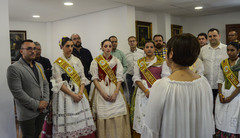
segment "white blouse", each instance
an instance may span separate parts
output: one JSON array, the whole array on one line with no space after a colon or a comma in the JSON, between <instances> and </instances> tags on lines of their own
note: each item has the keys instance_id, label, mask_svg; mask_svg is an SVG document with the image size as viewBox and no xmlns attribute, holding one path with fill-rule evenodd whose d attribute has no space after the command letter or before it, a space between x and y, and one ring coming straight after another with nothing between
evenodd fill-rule
<instances>
[{"instance_id":1,"label":"white blouse","mask_svg":"<svg viewBox=\"0 0 240 138\"><path fill-rule=\"evenodd\" d=\"M53 70L53 75L51 81L53 86L52 90L54 91L52 92L59 92L63 84L65 84L70 90L70 88L66 80L64 82L62 79L62 74L65 73L66 73L57 63L53 63L52 72ZM80 60L76 57L72 55L67 59L63 54L61 57L63 59L74 68L80 77L81 83L82 84L88 85L90 82L86 77L85 78L83 66ZM78 85L74 83L75 87L76 86ZM73 83L72 79L70 83ZM77 90L76 92L78 92Z\"/></svg>"},{"instance_id":2,"label":"white blouse","mask_svg":"<svg viewBox=\"0 0 240 138\"><path fill-rule=\"evenodd\" d=\"M116 74L117 82L122 81L122 82L124 81L123 76L123 67L119 59L114 56L112 56L112 58L108 63L110 67L111 68L112 68L116 65L117 65ZM95 61L97 60L93 60L90 67L90 72L92 76L92 80L99 79L98 67L98 63ZM106 75L105 81L108 81L108 76Z\"/></svg>"},{"instance_id":3,"label":"white blouse","mask_svg":"<svg viewBox=\"0 0 240 138\"><path fill-rule=\"evenodd\" d=\"M134 69L134 75L132 79L135 85L136 81L141 81L141 79L140 70L137 62L135 62ZM146 62L147 66L147 68L151 66L155 63L157 62L157 57L156 57L150 62ZM159 66L161 66L160 64Z\"/></svg>"},{"instance_id":4,"label":"white blouse","mask_svg":"<svg viewBox=\"0 0 240 138\"><path fill-rule=\"evenodd\" d=\"M201 59L197 58L197 59L193 65L192 64L193 70L191 70L195 73L196 73L202 76L203 74L204 76L204 66ZM167 77L171 74L171 70L167 65L166 61L164 61L163 64L162 68L162 72L161 77L164 78L162 77Z\"/></svg>"},{"instance_id":5,"label":"white blouse","mask_svg":"<svg viewBox=\"0 0 240 138\"><path fill-rule=\"evenodd\" d=\"M205 77L201 76L202 77L191 82L175 81L168 78L164 78L156 81L152 86L148 104L142 138L205 138L211 138L215 131L214 120L212 110L213 112L213 102L212 91L210 85Z\"/></svg>"}]
</instances>

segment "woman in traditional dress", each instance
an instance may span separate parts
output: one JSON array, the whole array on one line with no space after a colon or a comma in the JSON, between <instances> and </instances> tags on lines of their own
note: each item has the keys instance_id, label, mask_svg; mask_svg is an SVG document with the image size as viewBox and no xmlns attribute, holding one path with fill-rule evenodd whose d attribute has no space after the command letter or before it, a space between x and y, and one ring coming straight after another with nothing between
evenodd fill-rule
<instances>
[{"instance_id":1,"label":"woman in traditional dress","mask_svg":"<svg viewBox=\"0 0 240 138\"><path fill-rule=\"evenodd\" d=\"M213 103L212 92L211 88L206 78L195 73L188 68L196 61L200 51L200 46L196 38L191 34L183 34L181 35L177 35L173 37L169 40L167 44L168 50L166 60L167 65L171 68L172 72L170 76L160 79L155 82L150 90L151 91L148 103L146 110L146 114L142 136L142 138L211 138L215 131L214 126L214 120L212 111L213 107Z\"/></svg>"},{"instance_id":2,"label":"woman in traditional dress","mask_svg":"<svg viewBox=\"0 0 240 138\"><path fill-rule=\"evenodd\" d=\"M52 69L53 73L52 77L53 91L53 133L53 137L59 138L61 137L76 138L80 137L94 138L95 136L94 132L96 129L91 112L88 100L85 95L85 85L89 84L89 80L85 78L83 66L80 60L71 54L73 49L73 43L71 39L67 37L63 37L60 41L59 44L64 54L56 60L53 64L53 68Z\"/></svg>"},{"instance_id":3,"label":"woman in traditional dress","mask_svg":"<svg viewBox=\"0 0 240 138\"><path fill-rule=\"evenodd\" d=\"M217 138L239 138L240 136L240 93L239 95L240 89L240 83L239 85L240 78L239 74L240 75L239 71L234 71L229 68L235 65L240 61L238 56L239 50L239 44L236 42L230 42L228 46L227 47L227 53L229 57L221 62L221 66L220 64L221 69L218 74L218 88L219 94L217 97L215 111L215 118L216 126L217 130L216 135Z\"/></svg>"},{"instance_id":4,"label":"woman in traditional dress","mask_svg":"<svg viewBox=\"0 0 240 138\"><path fill-rule=\"evenodd\" d=\"M90 73L92 74L92 78L95 87L91 89L90 96L92 104L92 110L94 115L95 115L97 127L97 136L100 138L131 138L129 118L129 114L127 108L127 104L121 88L120 90L121 83L123 80L123 68L120 61L115 57L111 55L112 45L110 41L106 39L101 44L101 48L104 54L99 55L92 61L90 69Z\"/></svg>"},{"instance_id":5,"label":"woman in traditional dress","mask_svg":"<svg viewBox=\"0 0 240 138\"><path fill-rule=\"evenodd\" d=\"M150 41L146 43L144 47L144 51L146 55L146 57L140 58L134 66L134 72L133 81L137 87L136 88L134 92L132 101L131 110L131 120L133 123L133 137L135 138L139 137L142 132L144 119L146 112L146 108L150 92L149 90L152 86L153 84L156 80L161 78L162 66L161 66L164 60L163 58L154 54L155 50L154 42Z\"/></svg>"}]
</instances>

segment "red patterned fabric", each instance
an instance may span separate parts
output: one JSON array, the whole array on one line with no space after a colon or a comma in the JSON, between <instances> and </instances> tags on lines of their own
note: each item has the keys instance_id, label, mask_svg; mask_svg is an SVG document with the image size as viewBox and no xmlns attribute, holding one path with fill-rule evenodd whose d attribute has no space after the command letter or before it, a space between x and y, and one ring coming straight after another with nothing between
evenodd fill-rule
<instances>
[{"instance_id":1,"label":"red patterned fabric","mask_svg":"<svg viewBox=\"0 0 240 138\"><path fill-rule=\"evenodd\" d=\"M98 64L98 69L99 79L104 80L105 80L106 74L101 68ZM111 69L113 70L115 75L116 75L117 64ZM111 56L107 59L109 60L113 59L112 58L112 56ZM110 78L109 80L109 84L111 82ZM103 56L105 59L106 61L106 58ZM108 85L107 83L106 86Z\"/></svg>"}]
</instances>

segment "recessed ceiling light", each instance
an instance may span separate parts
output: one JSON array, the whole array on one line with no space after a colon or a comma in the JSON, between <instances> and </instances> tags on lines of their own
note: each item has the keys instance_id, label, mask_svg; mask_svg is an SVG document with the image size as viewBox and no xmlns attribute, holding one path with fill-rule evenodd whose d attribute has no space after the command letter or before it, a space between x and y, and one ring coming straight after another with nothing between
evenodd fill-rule
<instances>
[{"instance_id":1,"label":"recessed ceiling light","mask_svg":"<svg viewBox=\"0 0 240 138\"><path fill-rule=\"evenodd\" d=\"M31 17L36 18L40 18L40 16L38 15L34 15Z\"/></svg>"},{"instance_id":2,"label":"recessed ceiling light","mask_svg":"<svg viewBox=\"0 0 240 138\"><path fill-rule=\"evenodd\" d=\"M67 6L72 6L74 4L71 2L65 2L64 5Z\"/></svg>"},{"instance_id":3,"label":"recessed ceiling light","mask_svg":"<svg viewBox=\"0 0 240 138\"><path fill-rule=\"evenodd\" d=\"M198 6L193 9L198 10L203 9L203 7L202 6Z\"/></svg>"}]
</instances>

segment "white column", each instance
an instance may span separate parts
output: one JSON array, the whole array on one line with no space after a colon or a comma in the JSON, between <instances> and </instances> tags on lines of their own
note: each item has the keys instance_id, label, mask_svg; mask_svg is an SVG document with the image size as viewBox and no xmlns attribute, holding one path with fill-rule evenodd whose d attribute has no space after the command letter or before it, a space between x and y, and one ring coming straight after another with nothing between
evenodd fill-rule
<instances>
[{"instance_id":1,"label":"white column","mask_svg":"<svg viewBox=\"0 0 240 138\"><path fill-rule=\"evenodd\" d=\"M170 39L171 37L171 18L170 14L162 13L158 14L157 17L158 30L158 34L159 34L163 35L164 39L164 41L166 41Z\"/></svg>"},{"instance_id":2,"label":"white column","mask_svg":"<svg viewBox=\"0 0 240 138\"><path fill-rule=\"evenodd\" d=\"M8 87L7 82L6 75L7 69L11 62L10 54L10 50L9 31L9 17L8 4L8 0L1 0L0 9L0 15L1 19L0 26L0 38L1 42L0 59L1 59L0 64L0 90L0 118L0 137L5 138L15 138L16 136L15 120L14 116L14 112L13 97Z\"/></svg>"}]
</instances>

